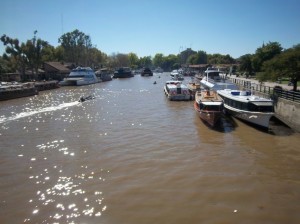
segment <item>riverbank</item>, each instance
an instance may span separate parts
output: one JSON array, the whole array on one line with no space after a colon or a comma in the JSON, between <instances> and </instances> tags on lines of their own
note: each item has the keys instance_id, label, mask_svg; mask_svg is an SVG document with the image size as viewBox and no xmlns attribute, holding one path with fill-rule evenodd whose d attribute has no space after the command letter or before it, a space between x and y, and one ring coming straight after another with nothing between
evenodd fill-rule
<instances>
[{"instance_id":1,"label":"riverbank","mask_svg":"<svg viewBox=\"0 0 300 224\"><path fill-rule=\"evenodd\" d=\"M31 82L24 83L12 82L1 82L0 87L0 101L8 100L13 99L19 98L36 95L41 91L53 89L58 88L58 81L54 80L50 80L52 81Z\"/></svg>"}]
</instances>

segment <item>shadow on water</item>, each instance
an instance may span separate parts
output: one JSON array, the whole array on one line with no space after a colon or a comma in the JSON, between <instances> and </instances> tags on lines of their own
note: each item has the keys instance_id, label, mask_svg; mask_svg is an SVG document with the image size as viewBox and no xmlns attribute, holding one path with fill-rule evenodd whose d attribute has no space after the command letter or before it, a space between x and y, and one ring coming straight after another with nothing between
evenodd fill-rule
<instances>
[{"instance_id":1,"label":"shadow on water","mask_svg":"<svg viewBox=\"0 0 300 224\"><path fill-rule=\"evenodd\" d=\"M223 133L228 133L234 131L238 125L235 121L231 116L222 116L218 122L214 127L211 127L207 122L203 121L200 119L207 127L208 128L215 131Z\"/></svg>"},{"instance_id":2,"label":"shadow on water","mask_svg":"<svg viewBox=\"0 0 300 224\"><path fill-rule=\"evenodd\" d=\"M238 118L231 118L232 120L237 119L246 125L247 125L253 128L257 131L259 131L268 134L278 136L289 136L295 133L293 130L281 121L275 117L274 116L270 118L269 128L260 127L260 126L245 121Z\"/></svg>"},{"instance_id":3,"label":"shadow on water","mask_svg":"<svg viewBox=\"0 0 300 224\"><path fill-rule=\"evenodd\" d=\"M268 133L272 134L270 135L283 136L289 136L295 133L291 128L281 121L275 117L271 117L270 122Z\"/></svg>"}]
</instances>

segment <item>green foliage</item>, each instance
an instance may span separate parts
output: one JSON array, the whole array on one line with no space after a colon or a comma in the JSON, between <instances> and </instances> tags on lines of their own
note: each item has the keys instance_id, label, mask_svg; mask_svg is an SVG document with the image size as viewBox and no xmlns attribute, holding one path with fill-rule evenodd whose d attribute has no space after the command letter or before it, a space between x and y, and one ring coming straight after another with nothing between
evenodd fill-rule
<instances>
[{"instance_id":1,"label":"green foliage","mask_svg":"<svg viewBox=\"0 0 300 224\"><path fill-rule=\"evenodd\" d=\"M161 68L165 71L170 71L174 69L177 69L179 65L179 61L178 56L174 55L175 54L171 54L165 57L164 58Z\"/></svg>"},{"instance_id":2,"label":"green foliage","mask_svg":"<svg viewBox=\"0 0 300 224\"><path fill-rule=\"evenodd\" d=\"M158 53L154 56L153 61L153 65L156 67L162 67L163 61L164 61L164 57L163 54L159 53Z\"/></svg>"},{"instance_id":3,"label":"green foliage","mask_svg":"<svg viewBox=\"0 0 300 224\"><path fill-rule=\"evenodd\" d=\"M253 56L252 61L252 66L254 71L258 72L262 70L262 66L264 62L269 60L271 59L282 52L282 48L280 44L277 42L269 42L269 43L265 45L264 43L262 47L257 48L256 52Z\"/></svg>"},{"instance_id":4,"label":"green foliage","mask_svg":"<svg viewBox=\"0 0 300 224\"><path fill-rule=\"evenodd\" d=\"M92 47L91 38L87 35L77 29L73 31L63 34L58 40L58 41L64 49L64 61L74 62L75 64L85 66L89 66L91 65L90 56L89 54Z\"/></svg>"},{"instance_id":5,"label":"green foliage","mask_svg":"<svg viewBox=\"0 0 300 224\"><path fill-rule=\"evenodd\" d=\"M235 60L229 55L214 54L210 55L210 53L207 57L207 63L210 64L231 64L235 63Z\"/></svg>"},{"instance_id":6,"label":"green foliage","mask_svg":"<svg viewBox=\"0 0 300 224\"><path fill-rule=\"evenodd\" d=\"M133 69L134 69L138 68L139 60L138 56L134 53L130 53L128 54L129 60L129 66Z\"/></svg>"},{"instance_id":7,"label":"green foliage","mask_svg":"<svg viewBox=\"0 0 300 224\"><path fill-rule=\"evenodd\" d=\"M7 58L10 56L12 58L11 62L15 64L14 66L17 70L21 71L21 80L25 80L25 72L26 66L28 63L28 59L25 53L26 49L26 47L24 43L19 44L19 41L20 40L11 38L5 35L2 35L1 40L6 47L6 55L5 53L4 57Z\"/></svg>"},{"instance_id":8,"label":"green foliage","mask_svg":"<svg viewBox=\"0 0 300 224\"><path fill-rule=\"evenodd\" d=\"M197 52L192 50L191 48L187 48L187 49L179 53L181 54L178 55L179 59L179 63L184 64L186 64L188 60L188 58L192 56L193 55L197 54Z\"/></svg>"},{"instance_id":9,"label":"green foliage","mask_svg":"<svg viewBox=\"0 0 300 224\"><path fill-rule=\"evenodd\" d=\"M269 60L264 62L262 67L265 72L267 78L274 80L280 79L284 77L289 77L293 82L295 91L297 88L297 83L299 79L300 81L300 46L299 44L291 48L286 50Z\"/></svg>"},{"instance_id":10,"label":"green foliage","mask_svg":"<svg viewBox=\"0 0 300 224\"><path fill-rule=\"evenodd\" d=\"M146 57L141 57L139 60L140 67L151 67L152 65L152 63L151 56L144 56Z\"/></svg>"},{"instance_id":11,"label":"green foliage","mask_svg":"<svg viewBox=\"0 0 300 224\"><path fill-rule=\"evenodd\" d=\"M190 64L194 65L197 64L207 64L207 57L208 57L205 51L199 51L195 54L190 55L188 59L187 58L187 63Z\"/></svg>"},{"instance_id":12,"label":"green foliage","mask_svg":"<svg viewBox=\"0 0 300 224\"><path fill-rule=\"evenodd\" d=\"M241 56L239 60L240 64L239 69L239 71L245 71L249 74L247 75L251 75L253 71L252 62L252 56L250 54L246 54L246 55Z\"/></svg>"}]
</instances>

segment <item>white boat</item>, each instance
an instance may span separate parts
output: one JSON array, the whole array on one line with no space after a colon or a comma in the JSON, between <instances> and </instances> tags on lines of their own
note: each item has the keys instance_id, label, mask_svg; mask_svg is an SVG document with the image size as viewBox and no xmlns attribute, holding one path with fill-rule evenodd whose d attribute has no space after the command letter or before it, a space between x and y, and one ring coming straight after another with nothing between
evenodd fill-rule
<instances>
[{"instance_id":1,"label":"white boat","mask_svg":"<svg viewBox=\"0 0 300 224\"><path fill-rule=\"evenodd\" d=\"M220 75L220 73L222 72L215 68L207 68L207 69L204 76L200 82L200 83L205 89L216 90L214 91L226 89L238 90L239 88L238 86L233 83L229 80L222 79Z\"/></svg>"},{"instance_id":2,"label":"white boat","mask_svg":"<svg viewBox=\"0 0 300 224\"><path fill-rule=\"evenodd\" d=\"M171 79L174 80L181 80L179 81L184 80L184 78L182 74L177 70L173 70L170 74Z\"/></svg>"},{"instance_id":3,"label":"white boat","mask_svg":"<svg viewBox=\"0 0 300 224\"><path fill-rule=\"evenodd\" d=\"M176 100L178 101L191 100L191 96L189 90L186 85L182 84L182 82L177 80L173 80L171 81L166 81L166 83L164 86L164 91L169 100Z\"/></svg>"},{"instance_id":4,"label":"white boat","mask_svg":"<svg viewBox=\"0 0 300 224\"><path fill-rule=\"evenodd\" d=\"M76 86L87 85L97 83L101 81L96 77L96 76L94 71L89 67L77 67L77 68L72 70L70 74L60 82L59 81L59 85L66 86Z\"/></svg>"},{"instance_id":5,"label":"white boat","mask_svg":"<svg viewBox=\"0 0 300 224\"><path fill-rule=\"evenodd\" d=\"M227 89L222 90L218 90L217 92L219 96L223 99L224 103L224 107L225 111L237 118L256 125L266 128L268 128L270 119L274 114L274 107L273 100L261 97L254 95L252 95L250 91L235 90Z\"/></svg>"}]
</instances>

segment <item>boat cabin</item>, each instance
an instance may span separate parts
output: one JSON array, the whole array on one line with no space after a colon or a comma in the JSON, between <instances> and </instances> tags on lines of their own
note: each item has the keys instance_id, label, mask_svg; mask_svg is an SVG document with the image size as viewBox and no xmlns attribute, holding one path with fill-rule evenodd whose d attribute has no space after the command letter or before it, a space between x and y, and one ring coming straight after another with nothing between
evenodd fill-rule
<instances>
[{"instance_id":1,"label":"boat cabin","mask_svg":"<svg viewBox=\"0 0 300 224\"><path fill-rule=\"evenodd\" d=\"M251 94L251 91L230 91L230 93L228 96L224 94L221 95L223 99L225 104L231 107L241 110L256 112L274 112L274 108L273 101L271 100L265 99Z\"/></svg>"}]
</instances>

